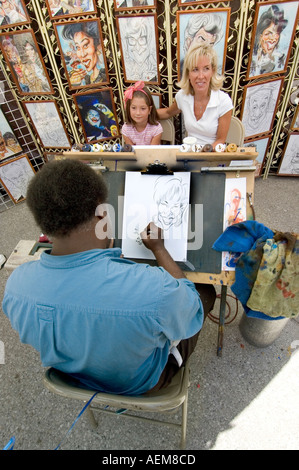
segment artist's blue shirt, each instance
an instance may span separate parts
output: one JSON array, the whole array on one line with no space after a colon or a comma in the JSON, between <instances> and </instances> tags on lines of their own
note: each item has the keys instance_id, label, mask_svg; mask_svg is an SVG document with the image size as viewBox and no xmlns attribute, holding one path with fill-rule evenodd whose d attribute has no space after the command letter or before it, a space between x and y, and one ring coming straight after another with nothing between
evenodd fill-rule
<instances>
[{"instance_id":1,"label":"artist's blue shirt","mask_svg":"<svg viewBox=\"0 0 299 470\"><path fill-rule=\"evenodd\" d=\"M26 263L15 269L8 280L2 306L14 329L18 331L22 342L30 344L39 351L43 366L51 366L75 376L88 386L101 391L133 395L144 393L156 384L167 361L170 341L189 338L202 328L203 311L201 302L193 283L186 279L175 279L162 268L134 262L120 258L120 248L103 250L97 249L64 256L54 256L47 252L42 253L40 260Z\"/></svg>"}]
</instances>

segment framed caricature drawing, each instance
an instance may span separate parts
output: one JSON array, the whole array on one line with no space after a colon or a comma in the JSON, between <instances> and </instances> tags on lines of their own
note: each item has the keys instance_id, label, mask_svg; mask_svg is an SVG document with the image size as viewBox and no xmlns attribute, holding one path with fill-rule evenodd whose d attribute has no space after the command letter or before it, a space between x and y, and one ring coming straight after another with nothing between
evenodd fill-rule
<instances>
[{"instance_id":1,"label":"framed caricature drawing","mask_svg":"<svg viewBox=\"0 0 299 470\"><path fill-rule=\"evenodd\" d=\"M114 7L116 11L124 11L130 9L147 9L156 7L157 0L114 0Z\"/></svg>"},{"instance_id":2,"label":"framed caricature drawing","mask_svg":"<svg viewBox=\"0 0 299 470\"><path fill-rule=\"evenodd\" d=\"M245 146L252 144L256 146L256 151L258 154L258 156L256 160L256 164L255 177L257 177L261 176L262 172L265 162L265 158L267 154L270 142L271 135L263 137L261 137L253 140L245 141Z\"/></svg>"},{"instance_id":3,"label":"framed caricature drawing","mask_svg":"<svg viewBox=\"0 0 299 470\"><path fill-rule=\"evenodd\" d=\"M298 9L299 1L289 1L263 2L257 3L249 59L247 73L247 80L255 77L266 76L273 74L282 73L286 71L296 29L298 18Z\"/></svg>"},{"instance_id":4,"label":"framed caricature drawing","mask_svg":"<svg viewBox=\"0 0 299 470\"><path fill-rule=\"evenodd\" d=\"M70 89L75 89L106 84L108 83L108 74L105 54L103 50L103 44L101 27L99 19L93 19L91 20L84 20L73 22L54 24L54 25L64 67L66 72L66 77L69 83Z\"/></svg>"},{"instance_id":5,"label":"framed caricature drawing","mask_svg":"<svg viewBox=\"0 0 299 470\"><path fill-rule=\"evenodd\" d=\"M45 95L53 93L53 89L46 69L39 48L32 30L28 29L25 31L16 31L12 33L0 33L1 48L6 61L11 71L12 75L21 95Z\"/></svg>"},{"instance_id":6,"label":"framed caricature drawing","mask_svg":"<svg viewBox=\"0 0 299 470\"><path fill-rule=\"evenodd\" d=\"M96 13L96 8L94 0L50 0L46 0L47 7L50 15L51 19L57 19L84 15Z\"/></svg>"},{"instance_id":7,"label":"framed caricature drawing","mask_svg":"<svg viewBox=\"0 0 299 470\"><path fill-rule=\"evenodd\" d=\"M55 101L50 100L48 101L37 101L31 102L25 101L23 104L27 113L30 117L33 125L43 147L46 148L70 148L71 144L66 132L63 122Z\"/></svg>"},{"instance_id":8,"label":"framed caricature drawing","mask_svg":"<svg viewBox=\"0 0 299 470\"><path fill-rule=\"evenodd\" d=\"M160 80L158 61L157 19L156 14L152 15L140 14L141 15L117 16L116 18L121 50L121 57L123 66L125 82L133 82L141 80L147 83L159 84Z\"/></svg>"},{"instance_id":9,"label":"framed caricature drawing","mask_svg":"<svg viewBox=\"0 0 299 470\"><path fill-rule=\"evenodd\" d=\"M6 119L0 107L0 161L12 156L22 151L22 149L9 124Z\"/></svg>"},{"instance_id":10,"label":"framed caricature drawing","mask_svg":"<svg viewBox=\"0 0 299 470\"><path fill-rule=\"evenodd\" d=\"M229 28L230 8L216 9L208 9L197 11L177 11L177 18L178 50L179 78L181 78L183 69L184 58L190 46L194 42L198 42L207 43L213 46L217 53L218 61L218 73L221 74L224 72L228 32Z\"/></svg>"},{"instance_id":11,"label":"framed caricature drawing","mask_svg":"<svg viewBox=\"0 0 299 470\"><path fill-rule=\"evenodd\" d=\"M1 48L6 61L11 71L12 75L21 95L41 95L50 94L54 92L35 37L31 29L19 31L2 33L0 35Z\"/></svg>"},{"instance_id":12,"label":"framed caricature drawing","mask_svg":"<svg viewBox=\"0 0 299 470\"><path fill-rule=\"evenodd\" d=\"M288 137L280 166L277 174L284 176L299 176L299 133L291 133Z\"/></svg>"},{"instance_id":13,"label":"framed caricature drawing","mask_svg":"<svg viewBox=\"0 0 299 470\"><path fill-rule=\"evenodd\" d=\"M92 92L86 92L73 95L85 138L86 142L95 142L116 137L120 135L116 112L113 100L112 89L110 88L105 88Z\"/></svg>"},{"instance_id":14,"label":"framed caricature drawing","mask_svg":"<svg viewBox=\"0 0 299 470\"><path fill-rule=\"evenodd\" d=\"M198 4L207 3L206 0L178 0L178 2L179 6L192 5ZM217 0L213 0L208 3L218 3L218 1ZM227 0L229 1L231 0Z\"/></svg>"},{"instance_id":15,"label":"framed caricature drawing","mask_svg":"<svg viewBox=\"0 0 299 470\"><path fill-rule=\"evenodd\" d=\"M23 155L7 162L0 164L0 180L2 184L13 201L16 203L20 202L26 198L27 187L32 177L34 176L35 172L33 168L27 155Z\"/></svg>"},{"instance_id":16,"label":"framed caricature drawing","mask_svg":"<svg viewBox=\"0 0 299 470\"><path fill-rule=\"evenodd\" d=\"M245 128L245 138L247 138L271 132L283 82L283 79L274 79L267 82L261 82L257 84L251 84L244 87L243 105L241 115L241 120Z\"/></svg>"},{"instance_id":17,"label":"framed caricature drawing","mask_svg":"<svg viewBox=\"0 0 299 470\"><path fill-rule=\"evenodd\" d=\"M2 0L0 7L0 28L5 28L13 26L17 26L30 23L30 19L27 10L25 6L25 2L22 0Z\"/></svg>"}]
</instances>

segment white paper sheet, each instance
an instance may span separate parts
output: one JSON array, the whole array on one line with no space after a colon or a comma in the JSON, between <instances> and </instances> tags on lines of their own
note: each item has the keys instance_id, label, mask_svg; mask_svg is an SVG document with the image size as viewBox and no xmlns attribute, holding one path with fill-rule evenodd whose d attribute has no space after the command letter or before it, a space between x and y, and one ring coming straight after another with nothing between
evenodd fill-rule
<instances>
[{"instance_id":1,"label":"white paper sheet","mask_svg":"<svg viewBox=\"0 0 299 470\"><path fill-rule=\"evenodd\" d=\"M163 229L165 246L175 261L186 261L187 257L188 224L189 208L190 180L190 173L186 172L178 172L171 175L144 175L138 172L126 172L123 220L122 245L122 250L124 257L140 259L154 259L152 252L145 247L140 238L140 234L151 221Z\"/></svg>"}]
</instances>

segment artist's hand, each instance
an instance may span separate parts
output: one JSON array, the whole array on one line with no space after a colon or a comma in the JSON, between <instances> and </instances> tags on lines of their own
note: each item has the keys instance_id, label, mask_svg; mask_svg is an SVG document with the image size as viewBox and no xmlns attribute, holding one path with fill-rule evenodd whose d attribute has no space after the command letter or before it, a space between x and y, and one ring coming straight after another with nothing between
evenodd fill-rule
<instances>
[{"instance_id":1,"label":"artist's hand","mask_svg":"<svg viewBox=\"0 0 299 470\"><path fill-rule=\"evenodd\" d=\"M140 234L140 236L145 246L149 249L154 253L158 250L164 249L164 246L163 233L162 229L157 226L152 222L150 222L147 226Z\"/></svg>"},{"instance_id":2,"label":"artist's hand","mask_svg":"<svg viewBox=\"0 0 299 470\"><path fill-rule=\"evenodd\" d=\"M150 222L143 232L141 232L140 236L145 246L152 251L156 259L158 265L164 268L170 274L175 278L179 279L186 277L181 269L172 258L168 252L164 245L163 234L162 229L158 227L152 222Z\"/></svg>"}]
</instances>

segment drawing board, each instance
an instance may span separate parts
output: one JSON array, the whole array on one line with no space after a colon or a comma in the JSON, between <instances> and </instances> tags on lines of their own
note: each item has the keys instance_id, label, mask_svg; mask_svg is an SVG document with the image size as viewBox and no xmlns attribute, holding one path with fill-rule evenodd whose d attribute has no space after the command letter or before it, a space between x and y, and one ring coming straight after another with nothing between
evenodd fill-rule
<instances>
[{"instance_id":1,"label":"drawing board","mask_svg":"<svg viewBox=\"0 0 299 470\"><path fill-rule=\"evenodd\" d=\"M217 274L221 272L222 263L221 261L222 257L220 252L212 249L212 245L223 232L223 216L225 181L225 174L202 174L198 172L191 172L190 187L188 234L187 253L187 261L178 263L183 270L205 273ZM113 223L113 235L115 247L122 247L123 218L124 206L125 182L126 172L122 171L102 173L107 184L109 197L107 202L112 211L109 215ZM155 265L155 261L151 259L142 259L131 258L139 262L147 262ZM135 195L136 202L140 201L137 191ZM148 178L150 175L142 175L142 178Z\"/></svg>"}]
</instances>

